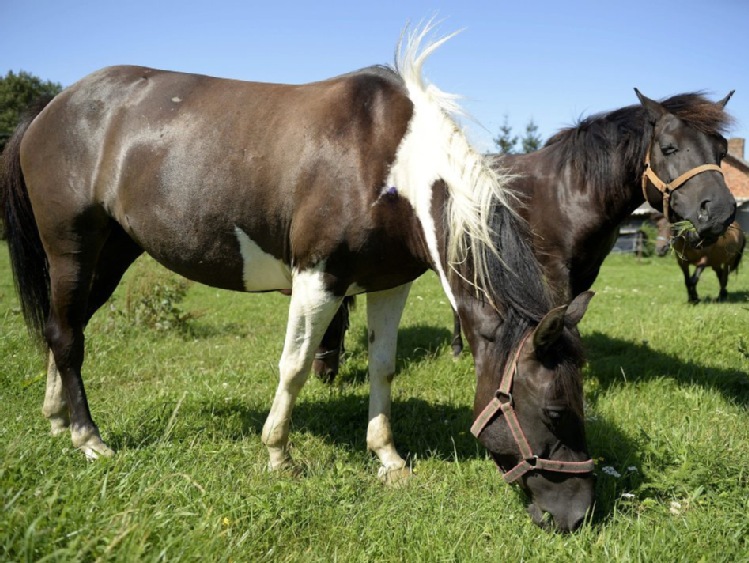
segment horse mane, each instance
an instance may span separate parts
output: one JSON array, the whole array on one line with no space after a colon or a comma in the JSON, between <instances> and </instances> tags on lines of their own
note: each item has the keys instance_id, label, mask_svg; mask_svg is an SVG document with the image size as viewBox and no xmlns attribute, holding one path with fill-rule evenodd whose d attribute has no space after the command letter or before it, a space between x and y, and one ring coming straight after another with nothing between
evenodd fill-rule
<instances>
[{"instance_id":1,"label":"horse mane","mask_svg":"<svg viewBox=\"0 0 749 563\"><path fill-rule=\"evenodd\" d=\"M584 185L589 185L598 193L608 191L608 198L613 195L610 190L625 189L641 170L647 148L651 140L652 132L647 122L646 110L640 103L607 112L598 113L579 120L575 125L561 130L551 137L544 145L557 151L559 171L569 163ZM707 135L723 135L733 122L733 118L719 105L706 98L704 92L692 92L675 95L659 101L665 108L688 125Z\"/></svg>"},{"instance_id":2,"label":"horse mane","mask_svg":"<svg viewBox=\"0 0 749 563\"><path fill-rule=\"evenodd\" d=\"M463 131L453 117L467 116L458 103L458 96L444 92L425 81L422 71L425 61L439 47L460 32L453 33L424 45L425 41L432 29L431 20L422 29L403 34L396 49L395 70L402 79L414 106L413 122L434 132L433 137L442 145L437 148L441 157L430 161L433 177L424 178L418 189L429 192L434 182L439 179L443 180L449 196L445 219L449 235L446 250L446 261L454 275L470 258L472 277L470 281L479 292L491 291L490 263L500 256L491 227L493 213L496 207L509 208L509 200L514 197L507 187L514 177L509 172L492 168L484 157L470 145Z\"/></svg>"},{"instance_id":3,"label":"horse mane","mask_svg":"<svg viewBox=\"0 0 749 563\"><path fill-rule=\"evenodd\" d=\"M418 178L420 192L407 195L412 201L427 207L431 200L433 183L441 179L447 196L443 220L448 231L445 253L452 281L467 287L466 295L491 306L502 319L498 330L496 347L497 378L502 374L510 352L516 348L521 340L554 306L543 271L532 249L529 225L513 210L517 207L516 195L508 188L517 177L506 169L491 166L490 160L472 147L453 118L465 115L458 104L458 98L425 82L422 73L423 63L437 48L456 34L449 35L423 46L424 41L431 28L431 22L420 31L415 31L402 38L396 51L396 71L402 78L415 108L410 129L425 128L431 135L422 139L433 149L436 139L440 158L435 158L423 148L418 152L428 154L431 175ZM579 396L578 366L582 363L582 351L578 337L566 328L556 347L560 378L553 388L566 396Z\"/></svg>"}]
</instances>

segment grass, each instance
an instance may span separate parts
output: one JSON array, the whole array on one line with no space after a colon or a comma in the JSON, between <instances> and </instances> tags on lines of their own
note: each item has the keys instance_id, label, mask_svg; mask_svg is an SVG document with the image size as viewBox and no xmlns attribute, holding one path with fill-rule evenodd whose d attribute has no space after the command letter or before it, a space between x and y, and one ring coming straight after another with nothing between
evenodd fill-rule
<instances>
[{"instance_id":1,"label":"grass","mask_svg":"<svg viewBox=\"0 0 749 563\"><path fill-rule=\"evenodd\" d=\"M183 296L175 279L150 261L141 259L87 329L88 353L84 373L91 409L106 441L119 452L115 457L91 463L72 450L68 437L52 438L40 410L44 389L44 360L29 342L13 290L4 247L0 252L0 560L15 561L497 561L733 561L749 559L749 273L730 277L728 303L705 302L691 307L674 257L647 260L615 255L606 260L594 289L598 292L581 326L589 360L585 375L588 441L598 465L597 506L591 522L572 535L543 532L530 522L516 488L505 485L469 431L474 378L470 357L453 362L449 350L451 314L434 275L423 276L415 284L402 322L393 409L396 444L415 469L415 477L404 488L386 489L375 479L377 464L364 447L367 409L365 298L354 312L346 360L336 384L327 386L311 378L299 399L292 428L293 455L306 469L301 479L268 474L260 434L275 388L286 313L286 298L278 294L242 295L191 284ZM161 291L165 320L146 315L137 301L145 278ZM713 274L706 271L698 289L703 297L718 295Z\"/></svg>"}]
</instances>

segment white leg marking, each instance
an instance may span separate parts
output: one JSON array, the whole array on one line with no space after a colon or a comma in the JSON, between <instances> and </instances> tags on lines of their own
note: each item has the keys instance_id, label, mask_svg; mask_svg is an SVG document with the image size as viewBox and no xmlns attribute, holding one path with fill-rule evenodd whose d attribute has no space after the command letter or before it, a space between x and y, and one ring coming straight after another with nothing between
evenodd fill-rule
<instances>
[{"instance_id":1,"label":"white leg marking","mask_svg":"<svg viewBox=\"0 0 749 563\"><path fill-rule=\"evenodd\" d=\"M235 232L240 245L240 250L243 260L243 280L246 291L257 291L291 289L292 277L290 268L282 261L265 252L239 227L235 227Z\"/></svg>"},{"instance_id":2,"label":"white leg marking","mask_svg":"<svg viewBox=\"0 0 749 563\"><path fill-rule=\"evenodd\" d=\"M65 398L61 378L56 366L51 350L48 354L47 379L46 388L44 401L42 409L43 414L50 422L52 435L57 436L67 431L70 425L70 420L68 408Z\"/></svg>"},{"instance_id":3,"label":"white leg marking","mask_svg":"<svg viewBox=\"0 0 749 563\"><path fill-rule=\"evenodd\" d=\"M288 466L291 461L287 446L292 409L309 373L315 350L321 341L325 331L342 301L325 290L321 267L313 271L294 272L292 295L290 301L288 321L283 352L279 364L280 379L271 409L263 428L262 439L268 450L270 458L269 465L271 469L279 469Z\"/></svg>"},{"instance_id":4,"label":"white leg marking","mask_svg":"<svg viewBox=\"0 0 749 563\"><path fill-rule=\"evenodd\" d=\"M367 294L367 308L369 336L369 367L370 389L369 418L367 433L367 445L378 457L382 465L380 469L380 477L385 477L388 472L405 468L405 462L395 449L390 421L391 405L391 381L395 371L395 362L397 343L397 331L411 286L411 283L389 290Z\"/></svg>"},{"instance_id":5,"label":"white leg marking","mask_svg":"<svg viewBox=\"0 0 749 563\"><path fill-rule=\"evenodd\" d=\"M87 459L93 460L102 456L107 457L112 456L114 452L103 442L99 433L88 430L83 432L71 426L68 406L66 400L61 377L55 363L51 350L48 354L47 383L42 411L44 415L50 422L52 436L58 436L70 430L73 446L83 452Z\"/></svg>"}]
</instances>

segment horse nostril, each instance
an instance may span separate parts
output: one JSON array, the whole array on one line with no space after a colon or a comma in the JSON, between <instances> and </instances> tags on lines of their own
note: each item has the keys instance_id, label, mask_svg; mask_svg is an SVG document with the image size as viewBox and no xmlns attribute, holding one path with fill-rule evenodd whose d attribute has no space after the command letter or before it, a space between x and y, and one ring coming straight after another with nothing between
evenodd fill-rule
<instances>
[{"instance_id":1,"label":"horse nostril","mask_svg":"<svg viewBox=\"0 0 749 563\"><path fill-rule=\"evenodd\" d=\"M698 213L698 221L702 223L708 222L710 218L709 207L710 209L710 200L704 200L700 205L700 209Z\"/></svg>"}]
</instances>

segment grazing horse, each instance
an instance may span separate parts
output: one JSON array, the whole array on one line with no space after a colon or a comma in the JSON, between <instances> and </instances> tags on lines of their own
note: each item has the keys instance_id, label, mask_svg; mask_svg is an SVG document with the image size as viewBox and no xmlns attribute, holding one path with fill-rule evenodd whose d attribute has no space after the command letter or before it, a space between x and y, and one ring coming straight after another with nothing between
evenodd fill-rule
<instances>
[{"instance_id":1,"label":"grazing horse","mask_svg":"<svg viewBox=\"0 0 749 563\"><path fill-rule=\"evenodd\" d=\"M291 291L285 342L279 364L280 381L262 432L271 470L295 470L287 447L293 406L305 382L323 333L346 296L367 292L370 397L366 445L380 458L380 477L388 482L410 474L395 447L390 419L397 330L412 280L431 268L436 272L449 302L461 317L473 353L477 377L474 432L510 481L517 482L529 493L532 520L543 525L547 512L560 530L575 529L594 502L594 467L587 450L582 406L581 343L576 328L593 294L584 293L569 304L555 307L528 242L525 224L508 206L507 173L493 168L470 145L452 117L459 109L453 98L424 81L423 61L449 37L427 43L428 26L399 43L395 67L373 67L306 85L255 83L127 66L106 68L81 79L19 125L4 154L0 191L15 282L27 325L50 349L44 412L56 434L69 429L74 446L91 458L112 455L91 416L81 374L84 357L84 329L91 316L107 300L130 264L144 251L171 270L206 285L238 291Z\"/></svg>"},{"instance_id":2,"label":"grazing horse","mask_svg":"<svg viewBox=\"0 0 749 563\"><path fill-rule=\"evenodd\" d=\"M540 150L527 154L497 156L493 164L500 169L508 169L517 174L508 186L518 196L510 202L529 224L533 235L533 250L543 269L554 294L555 303L564 303L592 286L606 257L615 243L621 223L646 200L654 207L665 212L671 222L690 220L703 244L714 242L728 227L735 217L736 203L724 180L719 164L727 151L727 142L723 136L733 119L723 110L733 92L715 104L700 93L679 94L657 103L635 90L640 103L588 117L575 126L558 132ZM459 316L455 316L455 327L452 345L454 355L459 355L463 347Z\"/></svg>"},{"instance_id":3,"label":"grazing horse","mask_svg":"<svg viewBox=\"0 0 749 563\"><path fill-rule=\"evenodd\" d=\"M746 242L745 235L738 223L734 221L725 233L719 237L717 241L710 245L702 246L698 243L693 242L691 231L679 232L678 227L674 228L665 218L661 218L658 222L659 239L655 249L659 255L663 256L672 248L682 272L690 303L698 303L697 284L703 271L707 267L711 267L716 274L720 285L718 301L723 303L727 298L727 285L729 274L737 271L741 261ZM690 265L695 265L695 272L690 276Z\"/></svg>"}]
</instances>

